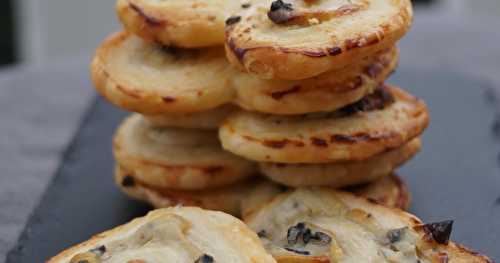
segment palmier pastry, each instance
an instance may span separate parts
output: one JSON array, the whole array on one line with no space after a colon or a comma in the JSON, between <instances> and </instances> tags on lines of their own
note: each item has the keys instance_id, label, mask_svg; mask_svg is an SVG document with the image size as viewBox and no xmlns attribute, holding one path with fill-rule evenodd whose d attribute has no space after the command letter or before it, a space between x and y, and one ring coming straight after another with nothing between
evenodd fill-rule
<instances>
[{"instance_id":1,"label":"palmier pastry","mask_svg":"<svg viewBox=\"0 0 500 263\"><path fill-rule=\"evenodd\" d=\"M253 163L223 150L218 140L216 131L210 131L174 128L154 128L138 114L133 114L122 123L116 132L113 143L114 156L118 164L128 171L132 172L141 178L143 182L157 187L184 190L191 190L213 188L231 184L244 179L255 174L256 168Z\"/></svg>"},{"instance_id":2,"label":"palmier pastry","mask_svg":"<svg viewBox=\"0 0 500 263\"><path fill-rule=\"evenodd\" d=\"M197 263L222 262L269 263L275 263L274 259L263 248L256 234L251 231L245 224L233 216L220 212L203 210L199 208L189 207L177 207L173 208L154 210L144 217L135 219L126 224L100 234L96 235L89 240L68 249L47 261L47 263L126 263L182 262Z\"/></svg>"},{"instance_id":3,"label":"palmier pastry","mask_svg":"<svg viewBox=\"0 0 500 263\"><path fill-rule=\"evenodd\" d=\"M400 147L420 135L427 126L429 121L427 108L424 102L393 86L384 86L361 100L334 112L302 115L298 116L283 116L263 114L241 111L230 115L223 123L219 130L219 134L223 147L227 150L251 160L263 162L288 163L328 163L366 160L389 150Z\"/></svg>"},{"instance_id":4,"label":"palmier pastry","mask_svg":"<svg viewBox=\"0 0 500 263\"><path fill-rule=\"evenodd\" d=\"M453 221L444 221L435 223L425 224L414 216L398 209L394 209L373 203L366 199L344 192L323 188L299 188L299 189L280 195L257 211L245 221L259 236L268 252L272 254L279 263L293 262L378 262L439 263L443 262L456 263L491 263L491 260L450 241L450 237Z\"/></svg>"},{"instance_id":5,"label":"palmier pastry","mask_svg":"<svg viewBox=\"0 0 500 263\"><path fill-rule=\"evenodd\" d=\"M223 49L218 47L192 50L174 48L146 42L128 33L123 32L112 35L98 49L91 65L92 78L95 86L99 93L115 105L126 110L147 114L176 113L182 113L197 112L212 109L232 101L235 94L230 78L234 70L229 65L225 58Z\"/></svg>"},{"instance_id":6,"label":"palmier pastry","mask_svg":"<svg viewBox=\"0 0 500 263\"><path fill-rule=\"evenodd\" d=\"M268 0L259 2L229 18L226 28L226 52L230 62L241 69L267 79L271 78L284 79L306 79L328 71L337 70L350 65L358 63L363 59L392 46L408 31L412 21L412 9L410 0L314 0L310 1L296 0Z\"/></svg>"}]
</instances>

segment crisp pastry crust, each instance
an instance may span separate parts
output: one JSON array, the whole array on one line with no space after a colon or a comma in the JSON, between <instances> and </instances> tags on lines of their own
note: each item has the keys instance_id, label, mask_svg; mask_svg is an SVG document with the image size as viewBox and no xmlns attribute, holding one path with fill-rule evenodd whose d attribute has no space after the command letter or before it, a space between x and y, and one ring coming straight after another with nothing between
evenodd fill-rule
<instances>
[{"instance_id":1,"label":"crisp pastry crust","mask_svg":"<svg viewBox=\"0 0 500 263\"><path fill-rule=\"evenodd\" d=\"M265 0L236 14L237 21L226 26L226 52L230 62L241 69L264 78L293 79L306 79L328 71L337 70L351 64L356 64L362 59L394 45L408 30L412 21L412 9L410 0L324 0L312 1L290 0Z\"/></svg>"},{"instance_id":2,"label":"crisp pastry crust","mask_svg":"<svg viewBox=\"0 0 500 263\"><path fill-rule=\"evenodd\" d=\"M379 85L383 83L396 68L399 58L399 53L397 47L391 47L390 49L382 51L373 56L369 57L358 63L339 70L326 72L310 79L300 80L264 80L248 74L235 74L236 103L245 110L276 114L300 114L324 111L333 111L359 100L366 95L373 92Z\"/></svg>"},{"instance_id":3,"label":"crisp pastry crust","mask_svg":"<svg viewBox=\"0 0 500 263\"><path fill-rule=\"evenodd\" d=\"M411 194L406 183L402 179L402 178L394 174L390 174L374 181L363 185L355 186L345 188L343 189L353 193L358 196L369 199L371 201L389 207L398 208L403 210L407 210L410 207L412 199Z\"/></svg>"},{"instance_id":4,"label":"crisp pastry crust","mask_svg":"<svg viewBox=\"0 0 500 263\"><path fill-rule=\"evenodd\" d=\"M427 263L433 262L466 263L493 262L488 258L449 241L452 225L451 220L432 224L424 224L416 217L397 209L392 209L369 201L346 192L336 191L326 188L301 188L278 196L244 221L260 236L265 247L275 258L279 262L368 262L389 262L412 263L416 262Z\"/></svg>"},{"instance_id":5,"label":"crisp pastry crust","mask_svg":"<svg viewBox=\"0 0 500 263\"><path fill-rule=\"evenodd\" d=\"M245 200L252 189L257 188L262 189L270 185L277 186L267 181L260 179L252 178L226 186L211 189L191 190L178 190L158 187L144 183L137 175L118 166L115 169L115 182L122 192L130 197L150 204L156 208L163 208L180 205L200 207L206 209L220 211L236 216L240 216L241 203Z\"/></svg>"},{"instance_id":6,"label":"crisp pastry crust","mask_svg":"<svg viewBox=\"0 0 500 263\"><path fill-rule=\"evenodd\" d=\"M116 9L119 19L128 32L132 32L149 41L161 43L165 45L189 48L196 48L216 45L220 45L224 43L224 32L225 20L234 13L244 8L253 1L247 0L193 0L171 1L143 0L117 0Z\"/></svg>"},{"instance_id":7,"label":"crisp pastry crust","mask_svg":"<svg viewBox=\"0 0 500 263\"><path fill-rule=\"evenodd\" d=\"M394 170L409 160L421 150L421 140L417 138L398 148L382 153L363 161L357 161L338 163L314 164L290 164L268 163L260 163L260 169L262 173L270 179L278 183L293 187L308 186L328 186L337 188L366 183L376 180L389 174Z\"/></svg>"},{"instance_id":8,"label":"crisp pastry crust","mask_svg":"<svg viewBox=\"0 0 500 263\"><path fill-rule=\"evenodd\" d=\"M47 263L121 263L185 262L194 263L219 262L274 263L275 261L263 248L257 236L242 222L236 218L221 212L203 210L195 207L174 207L176 208L161 209L150 212L146 216L132 220L131 222L94 236L89 240L64 251L47 261Z\"/></svg>"},{"instance_id":9,"label":"crisp pastry crust","mask_svg":"<svg viewBox=\"0 0 500 263\"><path fill-rule=\"evenodd\" d=\"M230 80L233 71L225 59L224 52L220 47L192 50L168 48L156 44L148 43L128 33L122 32L113 35L106 40L98 49L91 65L92 78L96 88L103 96L118 107L128 110L146 114L177 113L197 112L212 109L229 102L233 100L235 93Z\"/></svg>"},{"instance_id":10,"label":"crisp pastry crust","mask_svg":"<svg viewBox=\"0 0 500 263\"><path fill-rule=\"evenodd\" d=\"M113 142L113 149L115 158L118 164L127 170L133 172L142 182L156 187L187 190L204 189L218 187L235 183L255 174L256 170L255 164L225 151L221 147L217 137L217 132L213 131L173 128L154 128L138 114L133 114L124 121L117 130Z\"/></svg>"},{"instance_id":11,"label":"crisp pastry crust","mask_svg":"<svg viewBox=\"0 0 500 263\"><path fill-rule=\"evenodd\" d=\"M233 104L227 104L216 108L205 111L200 112L188 113L182 113L178 114L174 113L169 113L158 115L144 115L144 118L154 127L173 127L195 129L216 130L227 116L238 109Z\"/></svg>"},{"instance_id":12,"label":"crisp pastry crust","mask_svg":"<svg viewBox=\"0 0 500 263\"><path fill-rule=\"evenodd\" d=\"M245 218L249 216L266 204L276 196L288 190L289 188L269 181L257 178L253 178L231 185L213 189L205 190L175 190L164 188L163 189L145 184L131 172L127 171L120 166L116 166L114 178L116 184L123 193L137 200L148 203L155 208L165 208L180 205L200 207L206 209L220 211L239 217ZM370 183L353 187L347 188L347 190L358 195L369 199L380 204L390 207L394 207L402 209L408 209L411 201L411 195L406 185L403 180L396 175L392 174Z\"/></svg>"},{"instance_id":13,"label":"crisp pastry crust","mask_svg":"<svg viewBox=\"0 0 500 263\"><path fill-rule=\"evenodd\" d=\"M327 163L365 160L391 149L400 147L421 134L428 124L429 118L425 103L402 90L393 86L386 86L356 103L347 106L336 112L291 116L268 115L242 111L230 115L224 122L219 130L219 135L224 149L249 159L264 162L287 163Z\"/></svg>"},{"instance_id":14,"label":"crisp pastry crust","mask_svg":"<svg viewBox=\"0 0 500 263\"><path fill-rule=\"evenodd\" d=\"M184 127L202 127L211 126L223 117L224 111L230 107L223 105L234 101L243 109L281 114L296 114L321 111L331 111L356 101L370 93L389 76L396 66L398 59L398 48L392 47L364 60L358 64L338 71L326 73L311 79L298 81L266 80L234 70L224 58L222 48L210 48L194 50L167 48L155 44L147 43L130 34L122 32L114 35L104 42L97 51L91 66L92 76L96 89L110 102L121 108L150 116L155 123L165 126L173 124ZM197 125L192 123L207 118Z\"/></svg>"},{"instance_id":15,"label":"crisp pastry crust","mask_svg":"<svg viewBox=\"0 0 500 263\"><path fill-rule=\"evenodd\" d=\"M346 188L343 189L362 197L369 199L373 202L389 207L399 208L405 210L409 208L411 201L411 194L406 184L401 178L394 174L390 174L372 182L367 184ZM250 218L257 211L270 202L278 195L290 189L289 188L272 183L262 183L255 186L249 193L246 198L241 201L241 215L243 219Z\"/></svg>"}]
</instances>

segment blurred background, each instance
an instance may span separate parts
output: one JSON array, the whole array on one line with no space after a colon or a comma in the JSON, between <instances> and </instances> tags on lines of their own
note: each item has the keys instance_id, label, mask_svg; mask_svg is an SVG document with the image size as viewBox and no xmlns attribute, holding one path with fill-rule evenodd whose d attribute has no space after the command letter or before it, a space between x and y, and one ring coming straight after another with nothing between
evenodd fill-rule
<instances>
[{"instance_id":1,"label":"blurred background","mask_svg":"<svg viewBox=\"0 0 500 263\"><path fill-rule=\"evenodd\" d=\"M119 28L114 12L114 0L87 0L83 1L51 0L42 1L38 0L2 0L0 4L0 30L2 34L0 41L0 65L8 65L14 63L19 63L43 65L49 61L89 56L101 40L109 33ZM421 9L432 9L445 19L445 17L457 17L460 24L466 24L469 17L481 17L485 16L500 17L500 0L413 0L416 4L423 3ZM486 23L480 26L488 27Z\"/></svg>"}]
</instances>

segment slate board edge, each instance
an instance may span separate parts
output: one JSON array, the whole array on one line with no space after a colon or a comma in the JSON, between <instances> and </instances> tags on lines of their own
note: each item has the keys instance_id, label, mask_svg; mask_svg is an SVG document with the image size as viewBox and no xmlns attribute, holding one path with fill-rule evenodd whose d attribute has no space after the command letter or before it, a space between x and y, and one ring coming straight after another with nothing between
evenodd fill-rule
<instances>
[{"instance_id":1,"label":"slate board edge","mask_svg":"<svg viewBox=\"0 0 500 263\"><path fill-rule=\"evenodd\" d=\"M41 205L45 200L49 193L48 191L52 186L55 180L63 174L66 164L70 160L73 153L77 148L78 143L78 139L83 132L83 128L92 118L96 111L96 106L98 102L98 95L94 95L81 118L77 129L65 150L63 152L60 159L58 168L49 182L41 198L33 210L30 214L16 243L9 251L6 256L5 262L7 263L11 262L14 263L13 258L15 259L17 255L23 253L23 242L30 239L30 228L39 223L37 216L40 214L38 210L42 209Z\"/></svg>"}]
</instances>

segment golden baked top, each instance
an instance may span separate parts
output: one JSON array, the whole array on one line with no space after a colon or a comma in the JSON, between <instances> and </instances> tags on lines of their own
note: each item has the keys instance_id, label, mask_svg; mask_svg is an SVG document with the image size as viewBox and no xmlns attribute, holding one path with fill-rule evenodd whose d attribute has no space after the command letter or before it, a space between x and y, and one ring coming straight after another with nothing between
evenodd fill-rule
<instances>
[{"instance_id":1,"label":"golden baked top","mask_svg":"<svg viewBox=\"0 0 500 263\"><path fill-rule=\"evenodd\" d=\"M146 114L198 112L214 108L231 101L234 97L235 93L229 79L234 71L226 60L223 49L219 47L191 50L168 47L146 42L130 33L123 32L111 35L97 50L91 66L92 78L97 90L107 99L118 107L128 110Z\"/></svg>"},{"instance_id":2,"label":"golden baked top","mask_svg":"<svg viewBox=\"0 0 500 263\"><path fill-rule=\"evenodd\" d=\"M424 102L396 87L387 86L357 102L344 107L336 112L310 114L294 116L284 116L263 114L240 111L229 116L223 123L219 130L219 134L223 147L227 150L249 159L266 162L291 163L324 163L365 160L383 152L401 146L421 134L428 124L428 115L427 108Z\"/></svg>"},{"instance_id":3,"label":"golden baked top","mask_svg":"<svg viewBox=\"0 0 500 263\"><path fill-rule=\"evenodd\" d=\"M95 236L90 240L66 250L49 260L48 263L129 263L180 262L199 263L222 262L271 263L276 262L263 248L256 235L242 222L234 217L220 212L204 210L192 207L174 207L176 208L161 209L150 212L147 216L133 220L129 223Z\"/></svg>"},{"instance_id":4,"label":"golden baked top","mask_svg":"<svg viewBox=\"0 0 500 263\"><path fill-rule=\"evenodd\" d=\"M226 50L230 62L248 72L256 74L263 78L296 79L304 79L329 71L342 68L349 64L353 64L363 58L394 45L409 29L412 19L412 8L410 0L262 0L236 14L234 17L228 19L228 26L226 26Z\"/></svg>"},{"instance_id":5,"label":"golden baked top","mask_svg":"<svg viewBox=\"0 0 500 263\"><path fill-rule=\"evenodd\" d=\"M147 0L118 0L116 7L119 19L127 30L136 34L149 41L161 43L167 45L189 48L196 48L223 44L224 40L224 28L226 18L239 10L247 8L253 0L191 0L169 1Z\"/></svg>"},{"instance_id":6,"label":"golden baked top","mask_svg":"<svg viewBox=\"0 0 500 263\"><path fill-rule=\"evenodd\" d=\"M466 249L450 241L450 237L453 221L446 221L430 224L423 224L417 217L399 210L385 207L347 193L324 188L300 188L296 190L280 195L244 221L257 232L267 250L275 257L278 262L337 262L346 263L369 262L428 263L432 262L441 263L445 262L456 263L492 262L488 258Z\"/></svg>"}]
</instances>

